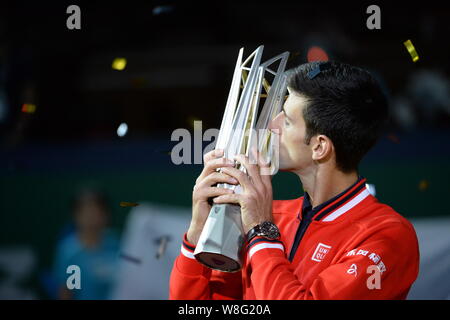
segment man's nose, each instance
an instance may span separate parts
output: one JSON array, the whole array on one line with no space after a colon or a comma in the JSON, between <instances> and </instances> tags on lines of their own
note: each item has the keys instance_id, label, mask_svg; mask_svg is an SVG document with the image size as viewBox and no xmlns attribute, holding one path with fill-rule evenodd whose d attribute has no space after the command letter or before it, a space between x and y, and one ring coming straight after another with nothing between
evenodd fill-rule
<instances>
[{"instance_id":1,"label":"man's nose","mask_svg":"<svg viewBox=\"0 0 450 320\"><path fill-rule=\"evenodd\" d=\"M281 128L282 120L283 116L283 112L280 112L275 118L271 120L269 124L268 129L272 131L275 129L280 130Z\"/></svg>"}]
</instances>

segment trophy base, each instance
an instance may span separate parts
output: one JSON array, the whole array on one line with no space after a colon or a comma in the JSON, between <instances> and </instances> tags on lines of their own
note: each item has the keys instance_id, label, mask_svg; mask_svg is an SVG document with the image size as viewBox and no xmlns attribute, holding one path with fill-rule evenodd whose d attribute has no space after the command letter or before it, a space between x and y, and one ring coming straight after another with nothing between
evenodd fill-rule
<instances>
[{"instance_id":1,"label":"trophy base","mask_svg":"<svg viewBox=\"0 0 450 320\"><path fill-rule=\"evenodd\" d=\"M196 260L208 267L214 269L227 272L234 272L239 271L242 267L241 249L244 237L241 218L240 206L232 204L214 204L212 207L194 252L194 256Z\"/></svg>"},{"instance_id":2,"label":"trophy base","mask_svg":"<svg viewBox=\"0 0 450 320\"><path fill-rule=\"evenodd\" d=\"M212 253L208 252L201 252L194 257L203 264L212 269L221 271L226 272L236 272L240 270L241 266L233 259L221 254Z\"/></svg>"}]
</instances>

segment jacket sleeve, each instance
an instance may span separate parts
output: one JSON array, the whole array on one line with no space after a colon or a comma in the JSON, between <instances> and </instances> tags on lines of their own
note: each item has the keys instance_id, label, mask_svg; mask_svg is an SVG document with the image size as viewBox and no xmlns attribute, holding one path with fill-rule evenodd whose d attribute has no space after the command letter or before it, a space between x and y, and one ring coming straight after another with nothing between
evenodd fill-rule
<instances>
[{"instance_id":1,"label":"jacket sleeve","mask_svg":"<svg viewBox=\"0 0 450 320\"><path fill-rule=\"evenodd\" d=\"M401 223L392 223L369 232L366 230L361 236L361 241L354 247L334 258L334 262L315 277L308 286L298 280L282 248L273 245L269 246L259 243L259 250L255 247L248 247L251 270L251 280L257 299L302 299L306 300L323 299L327 300L334 299L405 299L408 291L418 274L419 256L417 240L414 230L411 226Z\"/></svg>"},{"instance_id":2,"label":"jacket sleeve","mask_svg":"<svg viewBox=\"0 0 450 320\"><path fill-rule=\"evenodd\" d=\"M181 249L181 253L176 259L173 266L170 279L169 295L169 299L174 300L214 300L237 299L242 299L243 295L242 288L242 276L241 272L229 273L212 270L201 264L195 259L193 254L195 247L188 242L185 234Z\"/></svg>"}]
</instances>

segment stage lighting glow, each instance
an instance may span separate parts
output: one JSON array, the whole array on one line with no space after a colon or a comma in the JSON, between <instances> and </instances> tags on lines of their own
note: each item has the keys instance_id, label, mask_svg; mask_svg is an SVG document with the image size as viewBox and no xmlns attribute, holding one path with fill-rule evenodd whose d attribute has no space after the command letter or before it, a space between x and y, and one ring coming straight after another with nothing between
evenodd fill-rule
<instances>
[{"instance_id":1,"label":"stage lighting glow","mask_svg":"<svg viewBox=\"0 0 450 320\"><path fill-rule=\"evenodd\" d=\"M421 180L419 183L418 187L420 191L424 191L428 189L429 188L429 184L428 180Z\"/></svg>"},{"instance_id":2,"label":"stage lighting glow","mask_svg":"<svg viewBox=\"0 0 450 320\"><path fill-rule=\"evenodd\" d=\"M128 125L125 123L121 123L123 124L120 124L117 130L117 135L120 137L122 137L126 135L128 130Z\"/></svg>"},{"instance_id":3,"label":"stage lighting glow","mask_svg":"<svg viewBox=\"0 0 450 320\"><path fill-rule=\"evenodd\" d=\"M24 104L22 105L22 109L21 111L25 113L34 113L36 110L36 105L32 104Z\"/></svg>"},{"instance_id":4,"label":"stage lighting glow","mask_svg":"<svg viewBox=\"0 0 450 320\"><path fill-rule=\"evenodd\" d=\"M325 51L325 50L317 46L313 46L309 48L307 54L307 60L308 62L317 61L329 61L329 59L328 55Z\"/></svg>"},{"instance_id":5,"label":"stage lighting glow","mask_svg":"<svg viewBox=\"0 0 450 320\"><path fill-rule=\"evenodd\" d=\"M116 58L113 60L112 67L112 68L119 71L124 70L127 64L127 59L125 58Z\"/></svg>"}]
</instances>

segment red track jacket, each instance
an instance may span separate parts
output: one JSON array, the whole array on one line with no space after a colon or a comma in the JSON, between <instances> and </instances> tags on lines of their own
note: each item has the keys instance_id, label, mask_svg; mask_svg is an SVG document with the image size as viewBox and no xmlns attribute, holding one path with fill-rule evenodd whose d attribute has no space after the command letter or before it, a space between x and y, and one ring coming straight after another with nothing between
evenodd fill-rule
<instances>
[{"instance_id":1,"label":"red track jacket","mask_svg":"<svg viewBox=\"0 0 450 320\"><path fill-rule=\"evenodd\" d=\"M245 248L245 258L243 270L235 273L227 273L209 269L196 261L193 255L195 247L187 242L185 234L180 255L175 260L170 279L170 299L405 299L412 284L418 276L419 254L417 237L413 227L409 222L390 207L381 203L369 193L365 186L365 178L361 180L339 195L313 211L312 221L301 239L292 261L288 259L301 221L304 197L292 200L273 200L273 217L281 233L281 241L272 241L262 238L253 239Z\"/></svg>"}]
</instances>

